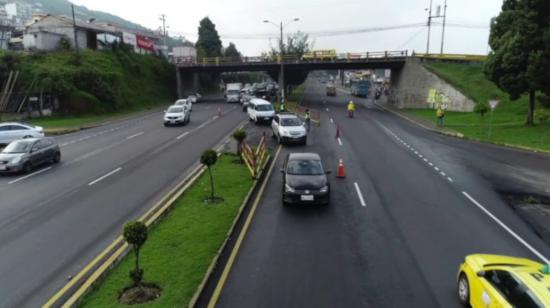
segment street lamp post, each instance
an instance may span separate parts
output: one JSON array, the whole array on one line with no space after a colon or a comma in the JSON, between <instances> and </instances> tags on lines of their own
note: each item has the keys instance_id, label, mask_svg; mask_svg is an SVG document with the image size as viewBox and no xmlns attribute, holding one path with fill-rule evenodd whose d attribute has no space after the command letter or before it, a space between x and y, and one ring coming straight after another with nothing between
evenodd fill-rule
<instances>
[{"instance_id":1,"label":"street lamp post","mask_svg":"<svg viewBox=\"0 0 550 308\"><path fill-rule=\"evenodd\" d=\"M283 37L283 29L291 23L296 22L300 20L299 18L295 18L284 24L282 21L279 24L272 22L268 20L264 20L263 22L272 24L280 30L279 51L280 49L280 76L279 80L281 91L281 100L284 104L285 100L285 91L284 70L284 65L282 57L284 52Z\"/></svg>"}]
</instances>

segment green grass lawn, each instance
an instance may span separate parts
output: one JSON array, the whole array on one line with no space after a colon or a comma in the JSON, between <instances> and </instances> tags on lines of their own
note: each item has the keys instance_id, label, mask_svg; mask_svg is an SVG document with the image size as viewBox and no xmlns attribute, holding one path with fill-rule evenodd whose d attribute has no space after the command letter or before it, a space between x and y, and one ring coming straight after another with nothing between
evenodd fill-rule
<instances>
[{"instance_id":1,"label":"green grass lawn","mask_svg":"<svg viewBox=\"0 0 550 308\"><path fill-rule=\"evenodd\" d=\"M516 101L511 101L507 94L498 89L494 84L485 78L481 64L428 63L426 67L453 85L475 101L487 101L495 97L501 101L493 114L491 134L489 135L491 115L487 113L483 118L478 114L474 113L446 112L445 121L445 126L461 133L470 138L499 143L504 143L550 150L550 125L546 126L539 124L533 127L526 126L528 97L525 96ZM432 121L436 122L435 110L410 109L404 112Z\"/></svg>"},{"instance_id":2,"label":"green grass lawn","mask_svg":"<svg viewBox=\"0 0 550 308\"><path fill-rule=\"evenodd\" d=\"M149 237L142 249L141 263L144 270L144 282L157 283L163 290L160 298L148 304L138 305L140 307L182 307L187 305L202 280L207 269L225 239L227 233L245 197L253 184L250 174L244 165L233 163L237 156L223 155L212 169L216 188L216 195L221 196L226 200L222 203L214 205L205 204L204 199L209 195L210 189L208 174L204 173L200 178L178 201L167 217L149 230ZM107 276L104 281L82 300L80 307L126 307L118 303L119 292L131 283L128 272L134 267L134 254L128 254Z\"/></svg>"},{"instance_id":3,"label":"green grass lawn","mask_svg":"<svg viewBox=\"0 0 550 308\"><path fill-rule=\"evenodd\" d=\"M45 117L29 120L32 124L41 126L47 129L67 129L76 128L76 129L90 125L102 123L111 120L113 120L136 113L141 112L169 104L169 102L164 102L155 104L138 106L115 112L100 114L85 115L65 116L59 116Z\"/></svg>"}]
</instances>

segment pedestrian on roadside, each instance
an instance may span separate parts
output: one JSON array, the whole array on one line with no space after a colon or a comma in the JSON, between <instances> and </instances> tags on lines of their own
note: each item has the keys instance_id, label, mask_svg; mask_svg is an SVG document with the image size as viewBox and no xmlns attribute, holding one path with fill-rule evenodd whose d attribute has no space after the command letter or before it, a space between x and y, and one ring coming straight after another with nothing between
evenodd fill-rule
<instances>
[{"instance_id":1,"label":"pedestrian on roadside","mask_svg":"<svg viewBox=\"0 0 550 308\"><path fill-rule=\"evenodd\" d=\"M285 105L284 101L281 101L280 105L279 106L279 112L285 112Z\"/></svg>"},{"instance_id":2,"label":"pedestrian on roadside","mask_svg":"<svg viewBox=\"0 0 550 308\"><path fill-rule=\"evenodd\" d=\"M444 121L445 113L444 109L440 106L439 106L436 112L437 120L437 126L442 127L444 126Z\"/></svg>"},{"instance_id":3,"label":"pedestrian on roadside","mask_svg":"<svg viewBox=\"0 0 550 308\"><path fill-rule=\"evenodd\" d=\"M311 118L310 111L311 110L307 109L305 111L304 117L307 131L310 131L310 126Z\"/></svg>"}]
</instances>

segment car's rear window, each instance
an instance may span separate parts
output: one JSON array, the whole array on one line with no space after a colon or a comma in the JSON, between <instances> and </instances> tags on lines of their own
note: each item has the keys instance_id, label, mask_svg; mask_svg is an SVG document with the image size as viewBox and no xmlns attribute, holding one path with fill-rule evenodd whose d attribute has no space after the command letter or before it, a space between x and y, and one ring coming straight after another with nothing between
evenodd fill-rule
<instances>
[{"instance_id":1,"label":"car's rear window","mask_svg":"<svg viewBox=\"0 0 550 308\"><path fill-rule=\"evenodd\" d=\"M268 104L263 104L261 105L256 105L256 108L254 108L258 111L272 111L273 109L272 105Z\"/></svg>"},{"instance_id":2,"label":"car's rear window","mask_svg":"<svg viewBox=\"0 0 550 308\"><path fill-rule=\"evenodd\" d=\"M171 107L168 109L168 113L179 113L183 112L183 108L179 107Z\"/></svg>"},{"instance_id":3,"label":"car's rear window","mask_svg":"<svg viewBox=\"0 0 550 308\"><path fill-rule=\"evenodd\" d=\"M287 174L296 175L320 175L324 174L323 168L321 162L318 160L289 160L287 166Z\"/></svg>"},{"instance_id":4,"label":"car's rear window","mask_svg":"<svg viewBox=\"0 0 550 308\"><path fill-rule=\"evenodd\" d=\"M302 124L300 119L296 118L282 118L281 121L281 126L299 126Z\"/></svg>"}]
</instances>

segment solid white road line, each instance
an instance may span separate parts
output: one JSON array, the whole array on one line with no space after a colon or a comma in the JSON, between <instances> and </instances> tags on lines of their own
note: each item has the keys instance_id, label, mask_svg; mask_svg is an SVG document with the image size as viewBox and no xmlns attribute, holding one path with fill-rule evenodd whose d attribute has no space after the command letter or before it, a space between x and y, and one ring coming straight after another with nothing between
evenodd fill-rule
<instances>
[{"instance_id":1,"label":"solid white road line","mask_svg":"<svg viewBox=\"0 0 550 308\"><path fill-rule=\"evenodd\" d=\"M512 230L507 226L500 220L466 192L462 192L463 195L467 197L470 201L480 209L493 220L504 229L517 240L529 250L538 257L546 264L550 264L550 260L548 259L537 250L529 244Z\"/></svg>"},{"instance_id":2,"label":"solid white road line","mask_svg":"<svg viewBox=\"0 0 550 308\"><path fill-rule=\"evenodd\" d=\"M340 146L344 146L343 145L341 138L337 138L338 142Z\"/></svg>"},{"instance_id":3,"label":"solid white road line","mask_svg":"<svg viewBox=\"0 0 550 308\"><path fill-rule=\"evenodd\" d=\"M125 139L129 140L135 138L144 134L144 132L139 132L139 133L129 136Z\"/></svg>"},{"instance_id":4,"label":"solid white road line","mask_svg":"<svg viewBox=\"0 0 550 308\"><path fill-rule=\"evenodd\" d=\"M92 186L112 175L122 170L122 168L120 167L108 173L93 181L88 184L88 186Z\"/></svg>"},{"instance_id":5,"label":"solid white road line","mask_svg":"<svg viewBox=\"0 0 550 308\"><path fill-rule=\"evenodd\" d=\"M42 169L33 173L27 175L17 179L10 182L7 183L9 184L14 184L18 182L22 181L31 177L42 173L52 169L52 167L48 167L43 169Z\"/></svg>"},{"instance_id":6,"label":"solid white road line","mask_svg":"<svg viewBox=\"0 0 550 308\"><path fill-rule=\"evenodd\" d=\"M354 185L358 196L361 204L364 207L366 207L366 204L361 191L357 182L355 182Z\"/></svg>"},{"instance_id":7,"label":"solid white road line","mask_svg":"<svg viewBox=\"0 0 550 308\"><path fill-rule=\"evenodd\" d=\"M177 137L176 139L179 140L190 134L190 132L186 132L182 134Z\"/></svg>"}]
</instances>

